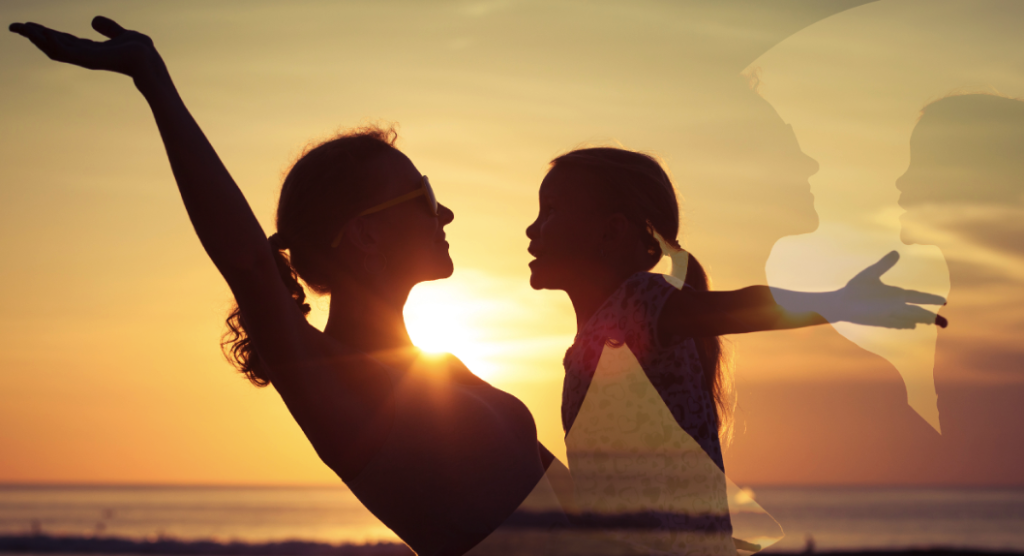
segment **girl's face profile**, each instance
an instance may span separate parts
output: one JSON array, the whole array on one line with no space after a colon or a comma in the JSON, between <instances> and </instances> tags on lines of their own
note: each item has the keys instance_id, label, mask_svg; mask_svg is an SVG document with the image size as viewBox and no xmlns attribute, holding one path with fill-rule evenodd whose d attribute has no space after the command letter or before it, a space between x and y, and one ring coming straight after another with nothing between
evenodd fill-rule
<instances>
[{"instance_id":1,"label":"girl's face profile","mask_svg":"<svg viewBox=\"0 0 1024 556\"><path fill-rule=\"evenodd\" d=\"M1019 250L1019 235L1009 231L1016 229L1022 204L1021 186L1024 173L1024 101L984 94L949 96L926 106L910 137L910 160L906 172L896 180L896 187L900 192L898 203L905 211L901 216L901 238L905 244L933 244L941 247L965 239L1001 249Z\"/></svg>"},{"instance_id":2,"label":"girl's face profile","mask_svg":"<svg viewBox=\"0 0 1024 556\"><path fill-rule=\"evenodd\" d=\"M531 286L535 289L565 289L583 279L599 261L600 249L600 213L593 194L588 195L587 178L584 173L555 167L551 170L542 182L539 193L539 210L537 218L525 231L530 241L528 251L535 257L529 264L531 271Z\"/></svg>"}]
</instances>

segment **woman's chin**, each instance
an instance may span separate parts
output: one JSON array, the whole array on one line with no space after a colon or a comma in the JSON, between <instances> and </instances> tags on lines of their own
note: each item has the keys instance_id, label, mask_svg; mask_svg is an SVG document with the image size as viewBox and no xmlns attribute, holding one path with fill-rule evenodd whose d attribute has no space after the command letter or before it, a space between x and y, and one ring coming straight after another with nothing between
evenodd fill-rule
<instances>
[{"instance_id":1,"label":"woman's chin","mask_svg":"<svg viewBox=\"0 0 1024 556\"><path fill-rule=\"evenodd\" d=\"M901 224L900 233L901 242L906 245L931 245L935 244L932 238L928 237L928 223L915 220L915 214L908 210L900 215L899 219Z\"/></svg>"},{"instance_id":2,"label":"woman's chin","mask_svg":"<svg viewBox=\"0 0 1024 556\"><path fill-rule=\"evenodd\" d=\"M452 276L454 269L453 261L447 256L443 258L437 257L419 263L413 266L408 270L406 275L413 279L413 283L417 283L433 281L448 278Z\"/></svg>"},{"instance_id":3,"label":"woman's chin","mask_svg":"<svg viewBox=\"0 0 1024 556\"><path fill-rule=\"evenodd\" d=\"M451 277L454 271L454 266L453 262L450 257L447 257L447 260L439 263L437 270L437 276L433 279L443 279Z\"/></svg>"}]
</instances>

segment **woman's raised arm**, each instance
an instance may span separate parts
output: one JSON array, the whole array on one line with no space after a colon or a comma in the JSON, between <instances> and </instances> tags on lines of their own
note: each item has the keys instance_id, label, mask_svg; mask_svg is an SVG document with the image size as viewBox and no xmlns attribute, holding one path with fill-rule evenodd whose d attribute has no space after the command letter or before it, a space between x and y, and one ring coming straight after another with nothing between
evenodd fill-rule
<instances>
[{"instance_id":1,"label":"woman's raised arm","mask_svg":"<svg viewBox=\"0 0 1024 556\"><path fill-rule=\"evenodd\" d=\"M684 288L670 297L660 315L658 334L663 342L669 342L676 338L712 336L794 328L842 321L873 326L901 329L913 328L918 324L936 324L942 327L947 325L946 319L917 305L942 305L946 300L939 296L882 284L880 277L899 261L898 253L894 251L858 274L842 289L832 292L797 292L764 286L754 286L735 291L709 292Z\"/></svg>"},{"instance_id":2,"label":"woman's raised arm","mask_svg":"<svg viewBox=\"0 0 1024 556\"><path fill-rule=\"evenodd\" d=\"M267 356L274 358L274 347L284 347L301 325L308 325L280 278L265 234L241 192L178 94L164 63L148 36L123 28L112 20L96 16L91 25L110 40L99 42L83 39L32 23L14 23L9 29L27 38L51 59L91 69L112 71L131 77L150 105L165 146L169 161L188 214L204 248L233 291L245 318L249 334L268 351ZM262 338L270 336L279 338L275 346L267 346Z\"/></svg>"},{"instance_id":3,"label":"woman's raised arm","mask_svg":"<svg viewBox=\"0 0 1024 556\"><path fill-rule=\"evenodd\" d=\"M51 59L97 70L107 70L131 76L150 105L167 151L169 161L190 218L204 247L217 267L227 277L235 271L254 267L259 259L264 258L272 262L264 233L242 194L179 96L164 64L150 38L138 32L126 30L112 20L97 16L93 21L93 27L111 40L100 42L82 39L32 23L12 24L11 30L28 38Z\"/></svg>"}]
</instances>

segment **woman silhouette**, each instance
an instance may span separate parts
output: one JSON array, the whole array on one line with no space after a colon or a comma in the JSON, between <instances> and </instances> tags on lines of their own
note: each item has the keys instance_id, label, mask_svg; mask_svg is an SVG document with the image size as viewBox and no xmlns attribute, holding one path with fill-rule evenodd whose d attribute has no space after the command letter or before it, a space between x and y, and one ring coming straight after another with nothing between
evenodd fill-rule
<instances>
[{"instance_id":1,"label":"woman silhouette","mask_svg":"<svg viewBox=\"0 0 1024 556\"><path fill-rule=\"evenodd\" d=\"M1024 100L985 94L966 94L946 97L925 106L910 138L911 156L907 171L895 182L901 193L898 204L907 211L901 217L901 237L906 244L937 245L949 266L952 302L942 310L960 322L970 324L940 334L936 346L934 370L945 452L939 466L942 480L955 478L996 483L1018 476L1024 464L1024 432L1020 427L1024 389L1017 377L1024 366L1024 356L1018 342L1024 304L1024 187Z\"/></svg>"},{"instance_id":2,"label":"woman silhouette","mask_svg":"<svg viewBox=\"0 0 1024 556\"><path fill-rule=\"evenodd\" d=\"M413 346L404 326L402 307L415 283L448 277L453 269L443 228L455 215L436 201L426 177L394 145L393 131L373 128L352 131L309 150L294 166L283 183L276 221L278 232L267 238L243 196L179 96L161 58L148 37L98 16L92 26L111 40L96 43L30 23L10 25L10 30L26 37L52 59L92 69L112 71L130 76L153 110L186 210L206 251L227 282L237 302L223 347L239 368L256 385L273 384L322 460L349 486L359 499L419 555L461 555L490 534L537 488L544 488L544 471L532 416L520 401L475 377L454 356L426 359ZM329 318L323 333L305 321L309 308L297 276L316 292L331 294Z\"/></svg>"}]
</instances>

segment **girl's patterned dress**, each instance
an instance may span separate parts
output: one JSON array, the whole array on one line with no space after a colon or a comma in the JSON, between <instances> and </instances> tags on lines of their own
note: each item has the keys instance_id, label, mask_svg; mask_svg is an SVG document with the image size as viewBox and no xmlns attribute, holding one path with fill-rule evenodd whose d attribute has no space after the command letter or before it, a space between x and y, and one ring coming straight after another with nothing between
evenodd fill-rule
<instances>
[{"instance_id":1,"label":"girl's patterned dress","mask_svg":"<svg viewBox=\"0 0 1024 556\"><path fill-rule=\"evenodd\" d=\"M688 338L669 345L660 345L656 325L666 301L682 284L673 277L643 272L630 277L604 304L581 331L566 355L562 413L568 458L580 511L576 523L611 532L612 537L635 553L735 555L714 399L704 386L704 374L693 339Z\"/></svg>"}]
</instances>

